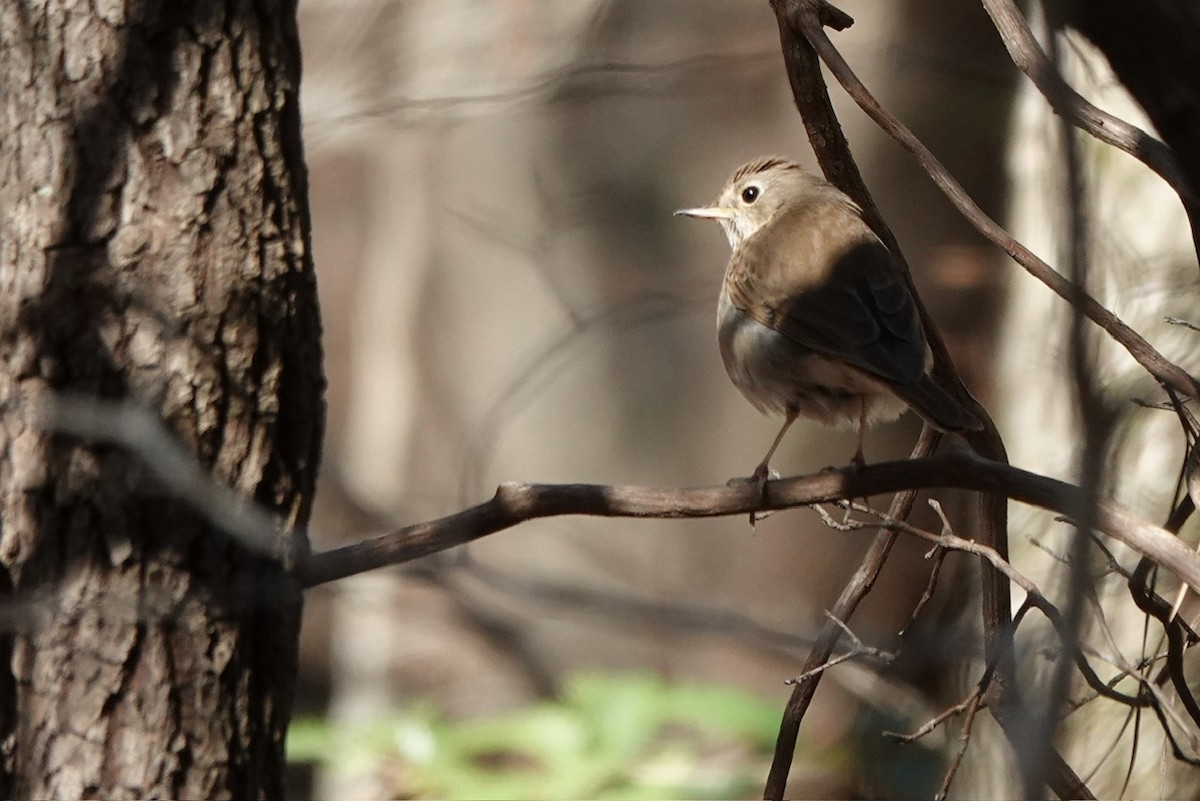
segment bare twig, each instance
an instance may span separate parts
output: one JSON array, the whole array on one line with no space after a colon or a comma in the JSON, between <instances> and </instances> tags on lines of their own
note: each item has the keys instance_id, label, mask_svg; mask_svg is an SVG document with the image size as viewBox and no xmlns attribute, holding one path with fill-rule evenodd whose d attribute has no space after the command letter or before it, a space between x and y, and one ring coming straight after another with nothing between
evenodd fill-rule
<instances>
[{"instance_id":1,"label":"bare twig","mask_svg":"<svg viewBox=\"0 0 1200 801\"><path fill-rule=\"evenodd\" d=\"M1055 550L1036 537L1030 537L1029 540L1030 545L1039 550L1061 565L1065 566L1069 564L1069 560L1067 556ZM1054 522L1067 523L1073 522L1061 516L1054 517Z\"/></svg>"},{"instance_id":2,"label":"bare twig","mask_svg":"<svg viewBox=\"0 0 1200 801\"><path fill-rule=\"evenodd\" d=\"M1200 332L1200 327L1194 323L1178 318L1170 316L1163 317L1165 322L1172 325L1182 326L1194 331Z\"/></svg>"},{"instance_id":3,"label":"bare twig","mask_svg":"<svg viewBox=\"0 0 1200 801\"><path fill-rule=\"evenodd\" d=\"M1200 186L1200 152L1196 147L1196 121L1200 116L1200 102L1194 78L1200 53L1200 7L1193 3L1182 3L1175 0L1141 0L1134 7L1123 0L1090 0L1085 3L1058 3L1069 24L1089 39L1102 51L1114 73L1151 120L1158 134L1173 151L1190 186L1195 190Z\"/></svg>"},{"instance_id":4,"label":"bare twig","mask_svg":"<svg viewBox=\"0 0 1200 801\"><path fill-rule=\"evenodd\" d=\"M1169 401L1153 402L1138 398L1132 398L1129 402L1142 408L1159 411L1173 411L1173 406Z\"/></svg>"},{"instance_id":5,"label":"bare twig","mask_svg":"<svg viewBox=\"0 0 1200 801\"><path fill-rule=\"evenodd\" d=\"M1093 533L1092 538L1093 545L1097 547L1105 557L1106 563L1106 572L1115 574L1120 576L1127 580L1131 577L1132 571L1124 567L1118 560L1102 539ZM1166 530L1170 531L1169 526Z\"/></svg>"},{"instance_id":6,"label":"bare twig","mask_svg":"<svg viewBox=\"0 0 1200 801\"><path fill-rule=\"evenodd\" d=\"M852 659L865 657L886 665L894 661L895 655L890 652L871 646L866 645L843 621L827 610L825 614L826 618L842 632L851 642L850 648L839 656L834 657L786 682L793 685L803 682L835 666Z\"/></svg>"},{"instance_id":7,"label":"bare twig","mask_svg":"<svg viewBox=\"0 0 1200 801\"><path fill-rule=\"evenodd\" d=\"M1044 596L1033 582L1019 572L991 546L962 538L954 534L938 501L931 499L927 502L942 519L943 527L940 533L934 533L914 526L904 521L893 519L883 513L875 512L864 506L855 505L854 510L876 515L884 525L915 536L930 542L942 549L961 551L979 556L1007 579L1021 588L1029 596L1044 602Z\"/></svg>"},{"instance_id":8,"label":"bare twig","mask_svg":"<svg viewBox=\"0 0 1200 801\"><path fill-rule=\"evenodd\" d=\"M997 552L989 546L960 538L949 532L949 523L945 524L942 533L936 534L913 526L904 521L889 519L886 515L857 504L852 504L854 510L877 516L884 525L935 543L942 547L976 554L984 558L995 570L1025 591L1026 599L1022 608L1035 608L1043 613L1063 639L1065 648L1087 683L1101 696L1128 706L1142 706L1148 702L1144 697L1128 696L1113 689L1102 681L1088 662L1085 654L1078 642L1069 637L1071 630L1057 607L1046 598L1031 580L1020 573ZM1000 655L988 655L990 666L999 664ZM988 682L980 682L986 693ZM929 501L933 506L937 501ZM1014 620L1013 631L1017 624ZM989 667L989 674L994 669Z\"/></svg>"},{"instance_id":9,"label":"bare twig","mask_svg":"<svg viewBox=\"0 0 1200 801\"><path fill-rule=\"evenodd\" d=\"M966 708L966 715L959 736L959 746L947 770L940 788L934 797L936 801L943 801L947 796L951 785L964 757L970 741L971 733L976 714L980 707L982 699L982 691L978 688L968 700L969 702Z\"/></svg>"},{"instance_id":10,"label":"bare twig","mask_svg":"<svg viewBox=\"0 0 1200 801\"><path fill-rule=\"evenodd\" d=\"M949 550L939 545L935 545L926 555L926 559L933 558L933 564L924 590L922 594L910 615L907 623L899 632L900 636L905 635L915 624L919 616L933 596L942 567Z\"/></svg>"},{"instance_id":11,"label":"bare twig","mask_svg":"<svg viewBox=\"0 0 1200 801\"><path fill-rule=\"evenodd\" d=\"M1200 496L1200 444L1196 440L1196 436L1188 418L1180 410L1179 419L1184 429L1185 438L1188 443L1187 450L1181 472L1181 483L1186 490L1186 499L1194 510L1197 500ZM1184 601L1188 588L1186 584L1180 586L1177 592L1177 596L1172 606L1170 615L1172 619L1177 615ZM1190 514L1182 502L1178 508L1181 514ZM1200 553L1200 541L1196 546L1196 550ZM1177 402L1173 397L1172 402Z\"/></svg>"},{"instance_id":12,"label":"bare twig","mask_svg":"<svg viewBox=\"0 0 1200 801\"><path fill-rule=\"evenodd\" d=\"M860 530L869 526L862 522L850 519L839 521L827 512L821 504L813 504L811 507L818 515L821 519L823 524L833 530L841 532L847 532L856 530Z\"/></svg>"},{"instance_id":13,"label":"bare twig","mask_svg":"<svg viewBox=\"0 0 1200 801\"><path fill-rule=\"evenodd\" d=\"M914 742L928 735L950 718L965 711L973 702L978 703L982 698L982 686L977 684L967 698L943 710L914 731L907 733L901 733L889 731L883 732L883 736L900 743L909 743Z\"/></svg>"},{"instance_id":14,"label":"bare twig","mask_svg":"<svg viewBox=\"0 0 1200 801\"><path fill-rule=\"evenodd\" d=\"M1200 741L1195 732L1190 730L1187 722L1182 718L1169 698L1165 696L1162 690L1152 682L1143 680L1143 684L1158 702L1150 706L1158 717L1163 731L1168 740L1175 758L1193 766L1200 766ZM1169 723L1173 721L1186 738L1191 754L1185 753Z\"/></svg>"},{"instance_id":15,"label":"bare twig","mask_svg":"<svg viewBox=\"0 0 1200 801\"><path fill-rule=\"evenodd\" d=\"M1166 674L1172 682L1185 709L1196 724L1200 726L1200 705L1189 687L1183 664L1183 655L1188 643L1188 630L1181 619L1171 616L1170 606L1149 589L1149 579L1153 566L1150 560L1142 559L1130 582L1130 590L1135 603L1138 607L1159 622L1167 636ZM1156 687L1158 682L1149 682Z\"/></svg>"},{"instance_id":16,"label":"bare twig","mask_svg":"<svg viewBox=\"0 0 1200 801\"><path fill-rule=\"evenodd\" d=\"M1121 649L1114 636L1108 623L1103 606L1093 586L1089 585L1087 589L1086 599L1094 614L1099 628L1104 638L1106 643L1114 657L1120 657Z\"/></svg>"}]
</instances>

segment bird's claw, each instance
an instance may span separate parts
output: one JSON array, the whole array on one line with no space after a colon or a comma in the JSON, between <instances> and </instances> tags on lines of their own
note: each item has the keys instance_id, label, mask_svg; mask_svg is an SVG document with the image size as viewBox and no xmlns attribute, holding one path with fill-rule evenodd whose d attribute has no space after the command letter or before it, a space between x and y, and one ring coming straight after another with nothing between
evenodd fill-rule
<instances>
[{"instance_id":1,"label":"bird's claw","mask_svg":"<svg viewBox=\"0 0 1200 801\"><path fill-rule=\"evenodd\" d=\"M765 504L767 499L766 489L768 481L780 478L780 474L776 471L769 468L767 464L763 463L756 467L751 479L758 484L760 502ZM749 516L750 524L753 529L757 521L765 519L771 515L772 511L752 511Z\"/></svg>"},{"instance_id":2,"label":"bird's claw","mask_svg":"<svg viewBox=\"0 0 1200 801\"><path fill-rule=\"evenodd\" d=\"M728 480L726 486L734 487L746 484L756 485L759 502L766 504L766 494L767 482L781 477L777 471L771 469L765 464L760 464L750 477L735 477ZM769 511L751 511L749 518L752 529L757 521L767 518L773 512Z\"/></svg>"}]
</instances>

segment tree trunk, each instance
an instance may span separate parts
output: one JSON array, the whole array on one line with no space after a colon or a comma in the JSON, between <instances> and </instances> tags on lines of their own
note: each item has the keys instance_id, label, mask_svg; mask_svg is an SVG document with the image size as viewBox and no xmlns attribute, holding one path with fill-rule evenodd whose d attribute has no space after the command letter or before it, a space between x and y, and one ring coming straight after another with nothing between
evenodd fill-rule
<instances>
[{"instance_id":1,"label":"tree trunk","mask_svg":"<svg viewBox=\"0 0 1200 801\"><path fill-rule=\"evenodd\" d=\"M308 518L323 424L320 330L310 253L306 177L299 135L299 59L294 0L26 0L0 3L0 576L10 592L0 683L1 794L25 797L272 798L282 796L283 740L291 709L301 598L287 559L252 553L175 498L125 449L43 432L35 417L51 393L130 401L159 416L217 481L275 511L285 525L302 527Z\"/></svg>"}]
</instances>

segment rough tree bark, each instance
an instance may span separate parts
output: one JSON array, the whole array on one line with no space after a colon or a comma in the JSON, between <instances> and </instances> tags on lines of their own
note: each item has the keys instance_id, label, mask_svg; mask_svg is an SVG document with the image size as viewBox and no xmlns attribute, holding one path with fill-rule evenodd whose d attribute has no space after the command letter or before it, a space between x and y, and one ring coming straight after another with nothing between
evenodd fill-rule
<instances>
[{"instance_id":1,"label":"rough tree bark","mask_svg":"<svg viewBox=\"0 0 1200 801\"><path fill-rule=\"evenodd\" d=\"M0 3L0 578L10 595L0 666L0 793L25 797L270 798L282 795L283 743L294 685L301 594L289 568L297 549L281 541L282 560L249 552L161 490L148 470L119 449L43 432L34 419L51 393L131 400L159 415L217 480L276 511L285 524L302 526L308 517L323 423L320 332L308 236L307 190L298 119L299 60L294 0L24 0Z\"/></svg>"}]
</instances>

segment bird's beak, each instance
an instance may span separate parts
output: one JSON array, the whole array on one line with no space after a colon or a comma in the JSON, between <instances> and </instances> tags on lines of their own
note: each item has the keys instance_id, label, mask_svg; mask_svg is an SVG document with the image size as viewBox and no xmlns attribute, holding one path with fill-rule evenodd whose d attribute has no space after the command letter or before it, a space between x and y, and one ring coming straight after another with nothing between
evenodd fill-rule
<instances>
[{"instance_id":1,"label":"bird's beak","mask_svg":"<svg viewBox=\"0 0 1200 801\"><path fill-rule=\"evenodd\" d=\"M714 206L715 207L702 207L678 210L674 212L675 216L685 216L699 218L717 219L718 220L731 219L734 214L734 210L730 208Z\"/></svg>"}]
</instances>

